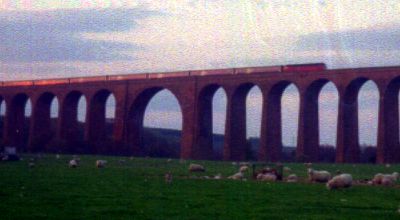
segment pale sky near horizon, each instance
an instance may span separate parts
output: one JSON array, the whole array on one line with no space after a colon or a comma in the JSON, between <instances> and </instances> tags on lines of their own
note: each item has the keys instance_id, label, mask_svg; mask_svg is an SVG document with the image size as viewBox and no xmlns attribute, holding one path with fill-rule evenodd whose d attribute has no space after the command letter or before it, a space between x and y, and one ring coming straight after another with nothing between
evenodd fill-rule
<instances>
[{"instance_id":1,"label":"pale sky near horizon","mask_svg":"<svg viewBox=\"0 0 400 220\"><path fill-rule=\"evenodd\" d=\"M105 1L41 0L0 0L0 80L33 79L55 77L65 77L201 69L275 65L294 63L324 62L331 68L400 65L400 0L307 0L303 1L287 0L226 0L134 1L112 0ZM376 140L377 102L378 95L371 81L360 94L360 143L375 144ZM179 127L180 115L176 100L165 92L155 97L150 104L144 125ZM328 85L321 95L321 143L334 144L336 135L337 95L333 85ZM295 87L290 87L283 99L284 143L291 146L296 140L298 100ZM248 118L248 136L258 136L260 116L260 93L254 90L248 100L248 104L251 114ZM223 91L216 94L215 123L215 131L219 133L223 131L224 110Z\"/></svg>"}]
</instances>

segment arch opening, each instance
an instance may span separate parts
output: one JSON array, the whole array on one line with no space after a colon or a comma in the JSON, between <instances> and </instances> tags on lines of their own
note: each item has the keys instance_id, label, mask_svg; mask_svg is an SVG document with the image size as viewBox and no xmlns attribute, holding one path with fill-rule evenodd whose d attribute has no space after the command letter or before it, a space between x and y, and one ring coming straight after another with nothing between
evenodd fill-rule
<instances>
[{"instance_id":1,"label":"arch opening","mask_svg":"<svg viewBox=\"0 0 400 220\"><path fill-rule=\"evenodd\" d=\"M223 159L225 136L225 125L226 117L227 99L226 94L223 88L219 85L213 84L202 89L198 97L198 105L197 124L198 126L196 134L196 147L194 155L194 159L206 159L219 160Z\"/></svg>"},{"instance_id":2,"label":"arch opening","mask_svg":"<svg viewBox=\"0 0 400 220\"><path fill-rule=\"evenodd\" d=\"M136 98L131 106L129 114L128 132L131 149L128 151L137 156L163 157L174 158L179 158L181 151L182 116L182 113L179 101L176 97L170 90L160 87L145 89L137 98Z\"/></svg>"},{"instance_id":3,"label":"arch opening","mask_svg":"<svg viewBox=\"0 0 400 220\"><path fill-rule=\"evenodd\" d=\"M336 149L337 137L337 126L338 114L339 98L338 91L335 85L331 82L326 82L328 83L324 84L319 93L318 100L319 137L319 162L335 162Z\"/></svg>"},{"instance_id":4,"label":"arch opening","mask_svg":"<svg viewBox=\"0 0 400 220\"><path fill-rule=\"evenodd\" d=\"M86 142L85 143L84 137L86 118L86 99L82 93L78 91L71 91L64 99L62 105L61 113L60 117L61 123L61 129L60 136L62 140L59 148L61 152L76 153L91 153L91 150Z\"/></svg>"},{"instance_id":5,"label":"arch opening","mask_svg":"<svg viewBox=\"0 0 400 220\"><path fill-rule=\"evenodd\" d=\"M111 91L103 89L99 91L92 97L90 105L89 114L89 133L88 137L93 153L106 154L112 153L114 144L113 139L113 130L115 114L115 97Z\"/></svg>"},{"instance_id":6,"label":"arch opening","mask_svg":"<svg viewBox=\"0 0 400 220\"><path fill-rule=\"evenodd\" d=\"M1 151L4 145L4 126L6 111L6 104L4 99L0 95L0 149Z\"/></svg>"},{"instance_id":7,"label":"arch opening","mask_svg":"<svg viewBox=\"0 0 400 220\"><path fill-rule=\"evenodd\" d=\"M32 133L29 145L30 151L35 152L44 152L42 151L56 152L58 147L56 141L56 134L58 114L58 100L56 96L52 93L46 92L39 97L35 104L34 112L33 125Z\"/></svg>"},{"instance_id":8,"label":"arch opening","mask_svg":"<svg viewBox=\"0 0 400 220\"><path fill-rule=\"evenodd\" d=\"M377 144L378 121L379 101L379 91L377 85L371 80L367 80L361 87L358 93L358 115L359 137L358 141L361 153L360 158L360 162L367 163L375 163L377 154L376 150Z\"/></svg>"},{"instance_id":9,"label":"arch opening","mask_svg":"<svg viewBox=\"0 0 400 220\"><path fill-rule=\"evenodd\" d=\"M8 128L9 140L9 145L17 147L18 152L23 152L27 151L28 140L29 134L29 130L31 111L31 102L29 98L26 94L21 93L14 96L11 101L10 106L7 117L9 117L9 124Z\"/></svg>"},{"instance_id":10,"label":"arch opening","mask_svg":"<svg viewBox=\"0 0 400 220\"><path fill-rule=\"evenodd\" d=\"M341 126L340 130L342 137L341 139L338 138L337 154L336 159L337 162L349 162L353 163L358 162L374 162L376 159L376 149L377 123L377 112L378 106L377 102L379 95L376 84L368 79L361 77L352 81L346 88L343 99L341 104L342 108L338 114L342 114L339 122Z\"/></svg>"},{"instance_id":11,"label":"arch opening","mask_svg":"<svg viewBox=\"0 0 400 220\"><path fill-rule=\"evenodd\" d=\"M282 148L282 156L284 161L292 161L296 160L295 155L297 144L298 144L297 139L298 130L299 112L299 102L300 98L299 96L299 92L296 86L292 83L286 86L281 94L281 122L282 126L281 130L282 134L281 138Z\"/></svg>"},{"instance_id":12,"label":"arch opening","mask_svg":"<svg viewBox=\"0 0 400 220\"><path fill-rule=\"evenodd\" d=\"M261 116L263 99L261 89L257 86L253 86L248 92L246 100L246 137L248 142L250 146L250 150L249 154L247 158L251 160L258 160L258 154L260 146L261 122Z\"/></svg>"}]
</instances>

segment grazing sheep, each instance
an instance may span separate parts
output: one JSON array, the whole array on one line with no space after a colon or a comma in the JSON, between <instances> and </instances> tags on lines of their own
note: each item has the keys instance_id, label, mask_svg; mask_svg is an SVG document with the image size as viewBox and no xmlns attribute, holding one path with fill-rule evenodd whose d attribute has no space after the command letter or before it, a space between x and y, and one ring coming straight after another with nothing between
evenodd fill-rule
<instances>
[{"instance_id":1,"label":"grazing sheep","mask_svg":"<svg viewBox=\"0 0 400 220\"><path fill-rule=\"evenodd\" d=\"M305 166L309 168L313 167L312 166L312 163L310 162L308 163L304 163Z\"/></svg>"},{"instance_id":2,"label":"grazing sheep","mask_svg":"<svg viewBox=\"0 0 400 220\"><path fill-rule=\"evenodd\" d=\"M218 175L214 176L214 180L215 179L217 180L222 179L222 175L220 174L216 174Z\"/></svg>"},{"instance_id":3,"label":"grazing sheep","mask_svg":"<svg viewBox=\"0 0 400 220\"><path fill-rule=\"evenodd\" d=\"M384 176L381 181L381 185L386 186L393 186L395 184L395 180L390 176Z\"/></svg>"},{"instance_id":4,"label":"grazing sheep","mask_svg":"<svg viewBox=\"0 0 400 220\"><path fill-rule=\"evenodd\" d=\"M240 161L239 166L250 166L251 165L250 162L241 162Z\"/></svg>"},{"instance_id":5,"label":"grazing sheep","mask_svg":"<svg viewBox=\"0 0 400 220\"><path fill-rule=\"evenodd\" d=\"M310 169L309 167L308 172L309 181L314 182L319 182L323 183L327 182L331 179L331 175L328 171L320 170L322 171L313 170L311 167Z\"/></svg>"},{"instance_id":6,"label":"grazing sheep","mask_svg":"<svg viewBox=\"0 0 400 220\"><path fill-rule=\"evenodd\" d=\"M99 168L104 168L107 162L106 160L97 160L96 163L96 167Z\"/></svg>"},{"instance_id":7,"label":"grazing sheep","mask_svg":"<svg viewBox=\"0 0 400 220\"><path fill-rule=\"evenodd\" d=\"M277 180L277 176L276 175L272 173L268 173L264 174L261 173L257 175L257 180L263 181L274 182Z\"/></svg>"},{"instance_id":8,"label":"grazing sheep","mask_svg":"<svg viewBox=\"0 0 400 220\"><path fill-rule=\"evenodd\" d=\"M395 172L391 174L384 174L380 173L376 174L372 180L372 183L375 185L383 185L382 181L385 179L385 184L393 185L388 181L394 182L392 183L396 182L399 176L399 173Z\"/></svg>"},{"instance_id":9,"label":"grazing sheep","mask_svg":"<svg viewBox=\"0 0 400 220\"><path fill-rule=\"evenodd\" d=\"M386 168L390 168L392 166L390 164L386 164L385 166Z\"/></svg>"},{"instance_id":10,"label":"grazing sheep","mask_svg":"<svg viewBox=\"0 0 400 220\"><path fill-rule=\"evenodd\" d=\"M352 176L349 174L344 173L346 174L341 174L334 177L326 183L326 185L327 189L331 190L332 189L347 188L352 186Z\"/></svg>"},{"instance_id":11,"label":"grazing sheep","mask_svg":"<svg viewBox=\"0 0 400 220\"><path fill-rule=\"evenodd\" d=\"M169 163L173 160L170 158L168 160L167 158L167 163Z\"/></svg>"},{"instance_id":12,"label":"grazing sheep","mask_svg":"<svg viewBox=\"0 0 400 220\"><path fill-rule=\"evenodd\" d=\"M189 168L189 172L205 172L205 169L202 165L198 164L192 164L194 163L190 164Z\"/></svg>"},{"instance_id":13,"label":"grazing sheep","mask_svg":"<svg viewBox=\"0 0 400 220\"><path fill-rule=\"evenodd\" d=\"M165 182L168 184L171 184L172 182L172 176L171 172L167 172L164 177L165 178Z\"/></svg>"},{"instance_id":14,"label":"grazing sheep","mask_svg":"<svg viewBox=\"0 0 400 220\"><path fill-rule=\"evenodd\" d=\"M298 178L296 174L290 174L287 178L287 182L289 183L293 183L298 182Z\"/></svg>"},{"instance_id":15,"label":"grazing sheep","mask_svg":"<svg viewBox=\"0 0 400 220\"><path fill-rule=\"evenodd\" d=\"M231 164L234 166L238 165L237 164L237 162L232 162Z\"/></svg>"},{"instance_id":16,"label":"grazing sheep","mask_svg":"<svg viewBox=\"0 0 400 220\"><path fill-rule=\"evenodd\" d=\"M243 173L247 171L248 171L249 167L245 165L246 166L241 166L239 170L239 172L243 172Z\"/></svg>"},{"instance_id":17,"label":"grazing sheep","mask_svg":"<svg viewBox=\"0 0 400 220\"><path fill-rule=\"evenodd\" d=\"M291 168L287 167L285 167L282 169L286 172L291 172L292 171Z\"/></svg>"},{"instance_id":18,"label":"grazing sheep","mask_svg":"<svg viewBox=\"0 0 400 220\"><path fill-rule=\"evenodd\" d=\"M244 178L244 174L241 172L239 172L233 175L228 177L228 179L238 180L242 180Z\"/></svg>"},{"instance_id":19,"label":"grazing sheep","mask_svg":"<svg viewBox=\"0 0 400 220\"><path fill-rule=\"evenodd\" d=\"M29 162L28 167L30 168L34 168L35 167L35 163L31 162Z\"/></svg>"},{"instance_id":20,"label":"grazing sheep","mask_svg":"<svg viewBox=\"0 0 400 220\"><path fill-rule=\"evenodd\" d=\"M73 159L69 161L69 167L72 168L76 168L78 165L78 161L74 159Z\"/></svg>"},{"instance_id":21,"label":"grazing sheep","mask_svg":"<svg viewBox=\"0 0 400 220\"><path fill-rule=\"evenodd\" d=\"M57 158L55 159L60 159L60 155L58 154L57 153L55 157Z\"/></svg>"}]
</instances>

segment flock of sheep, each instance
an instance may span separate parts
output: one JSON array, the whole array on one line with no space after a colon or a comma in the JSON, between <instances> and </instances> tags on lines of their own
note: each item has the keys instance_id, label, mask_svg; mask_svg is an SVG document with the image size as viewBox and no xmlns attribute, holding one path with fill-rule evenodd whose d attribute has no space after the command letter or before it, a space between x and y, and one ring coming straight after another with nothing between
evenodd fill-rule
<instances>
[{"instance_id":1,"label":"flock of sheep","mask_svg":"<svg viewBox=\"0 0 400 220\"><path fill-rule=\"evenodd\" d=\"M352 187L353 183L354 183L352 175L348 173L341 173L338 170L336 175L332 177L331 173L325 170L314 170L311 163L306 163L304 164L307 168L308 182L317 183L325 183L328 190ZM276 182L277 181L285 181L289 183L294 183L299 181L297 175L292 173L285 178L283 178L282 172L278 172L276 169L267 167L257 171L256 172L253 166L253 178L258 181ZM399 173L395 172L391 174L376 173L372 179L364 181L367 185L374 185L391 186L395 185L397 180L399 177ZM245 175L250 169L250 163L239 163L233 162L232 165L239 165L239 169L237 173L227 177L227 179L236 180L246 180ZM189 165L189 172L205 172L205 167L202 165L193 163ZM80 158L76 156L72 158L67 165L71 168L75 168L79 166ZM96 160L95 165L98 168L103 168L107 165L107 160ZM164 175L166 183L172 183L172 172L168 172ZM224 179L220 173L212 177L204 176L203 179ZM28 165L31 169L35 166L34 160L31 160ZM291 172L290 167L284 167L282 171ZM122 164L126 161L120 159L119 163ZM56 159L60 159L60 156L56 154ZM167 162L171 162L170 158Z\"/></svg>"},{"instance_id":2,"label":"flock of sheep","mask_svg":"<svg viewBox=\"0 0 400 220\"><path fill-rule=\"evenodd\" d=\"M308 180L309 182L318 183L325 183L328 190L334 189L347 188L353 186L353 178L351 174L347 173L343 173L337 172L337 175L332 177L331 173L325 170L316 170L311 167L312 163L306 163L307 168ZM282 173L277 172L277 170L267 167L253 173L253 176L256 180L261 181L275 182L276 181L283 180ZM367 181L367 185L374 185L393 186L396 182L399 177L399 173L395 172L391 174L385 174L379 173L375 175L372 179ZM245 174L249 169L249 163L241 163L240 167L238 172L226 178L228 179L237 180L245 180ZM189 168L189 172L204 172L205 168L199 164L190 164ZM296 174L291 174L286 177L286 182L292 183L300 181ZM288 172L292 170L288 167L284 167L283 170ZM220 179L223 177L219 174L214 177L214 179Z\"/></svg>"}]
</instances>

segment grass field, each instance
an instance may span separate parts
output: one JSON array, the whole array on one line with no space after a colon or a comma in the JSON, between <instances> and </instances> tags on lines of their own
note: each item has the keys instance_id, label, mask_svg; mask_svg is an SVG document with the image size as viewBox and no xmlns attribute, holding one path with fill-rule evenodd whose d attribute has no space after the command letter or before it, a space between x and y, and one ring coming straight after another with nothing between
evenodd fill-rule
<instances>
[{"instance_id":1,"label":"grass field","mask_svg":"<svg viewBox=\"0 0 400 220\"><path fill-rule=\"evenodd\" d=\"M250 180L246 181L190 179L187 169L190 161L180 162L176 159L169 162L165 159L128 158L96 156L81 156L81 165L75 169L68 168L67 162L71 159L71 155L63 155L57 160L54 155L47 155L37 160L35 168L28 168L30 155L24 155L24 161L14 162L0 162L0 219L170 219L400 219L398 211L400 204L400 188L388 187L355 186L346 190L328 191L323 184L295 183L269 183ZM313 168L330 170L334 173L337 169L352 173L355 179L371 178L377 172L389 173L400 170L399 164L388 168L376 165L355 165L315 164ZM199 175L214 175L221 172L224 177L235 173L238 168L229 162L218 162L202 161L201 164L205 165L207 172ZM303 164L285 164L301 177L306 177L306 170ZM109 165L103 169L95 169L95 159L106 159ZM164 174L171 170L174 178L172 184L168 185L164 180ZM120 159L126 160L125 164L118 164Z\"/></svg>"}]
</instances>

